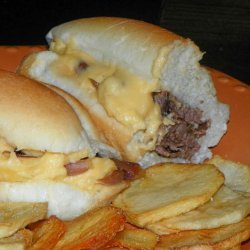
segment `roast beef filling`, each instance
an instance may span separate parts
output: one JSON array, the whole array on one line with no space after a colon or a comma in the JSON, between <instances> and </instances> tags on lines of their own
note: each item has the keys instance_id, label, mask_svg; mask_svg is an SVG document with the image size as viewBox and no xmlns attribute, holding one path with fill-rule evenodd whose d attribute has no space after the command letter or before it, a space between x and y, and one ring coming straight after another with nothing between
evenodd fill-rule
<instances>
[{"instance_id":1,"label":"roast beef filling","mask_svg":"<svg viewBox=\"0 0 250 250\"><path fill-rule=\"evenodd\" d=\"M154 102L158 103L161 109L161 113L164 118L167 122L163 123L160 127L158 139L156 145L155 151L160 155L169 158L176 158L178 157L190 160L195 153L199 150L200 146L197 140L206 134L206 132L210 125L210 120L202 121L202 113L201 109L188 107L180 102L166 90L161 92L154 92L153 95Z\"/></svg>"},{"instance_id":2,"label":"roast beef filling","mask_svg":"<svg viewBox=\"0 0 250 250\"><path fill-rule=\"evenodd\" d=\"M100 180L99 181L104 184L108 184L113 185L111 184L116 184L124 180L133 180L139 177L139 176L142 172L142 170L139 164L125 161L121 161L116 159L111 159L115 162L117 169L118 170L113 171L110 175L106 176Z\"/></svg>"}]
</instances>

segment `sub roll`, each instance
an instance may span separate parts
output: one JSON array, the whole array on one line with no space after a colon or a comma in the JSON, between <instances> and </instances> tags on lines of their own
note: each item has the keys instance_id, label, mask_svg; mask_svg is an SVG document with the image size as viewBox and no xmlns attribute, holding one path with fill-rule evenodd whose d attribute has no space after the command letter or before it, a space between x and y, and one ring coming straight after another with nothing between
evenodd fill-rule
<instances>
[{"instance_id":1,"label":"sub roll","mask_svg":"<svg viewBox=\"0 0 250 250\"><path fill-rule=\"evenodd\" d=\"M77 98L88 112L99 136L97 141L109 145L114 151L106 150L104 154L129 161L139 162L145 167L161 161L199 163L211 157L210 147L215 146L226 131L229 114L228 106L218 101L212 80L206 69L199 64L203 54L193 42L169 31L154 25L140 21L122 18L108 17L97 17L77 20L62 24L51 29L46 36L49 46L49 50L32 54L26 57L18 68L19 73L60 88Z\"/></svg>"}]
</instances>

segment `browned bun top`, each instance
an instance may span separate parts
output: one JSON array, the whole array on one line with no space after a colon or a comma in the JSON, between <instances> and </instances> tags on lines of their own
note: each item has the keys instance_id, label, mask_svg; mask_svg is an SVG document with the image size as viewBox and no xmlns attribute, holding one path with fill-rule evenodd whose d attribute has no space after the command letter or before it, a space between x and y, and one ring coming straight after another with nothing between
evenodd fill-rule
<instances>
[{"instance_id":1,"label":"browned bun top","mask_svg":"<svg viewBox=\"0 0 250 250\"><path fill-rule=\"evenodd\" d=\"M66 153L84 150L89 148L87 139L81 123L76 114L69 104L59 95L45 86L35 81L19 75L1 70L0 71L0 136L6 140L11 145L19 150L24 149Z\"/></svg>"},{"instance_id":2,"label":"browned bun top","mask_svg":"<svg viewBox=\"0 0 250 250\"><path fill-rule=\"evenodd\" d=\"M157 58L160 54L162 49L172 45L176 41L181 41L185 43L190 41L172 32L155 25L141 21L131 19L116 17L94 17L92 18L84 18L64 23L51 29L46 37L50 45L50 49L60 53L65 53L65 49L69 46L73 49L84 51L98 60L105 62L110 62L128 69L144 78L151 79L155 77L154 72L151 71L156 65L164 63L164 58Z\"/></svg>"}]
</instances>

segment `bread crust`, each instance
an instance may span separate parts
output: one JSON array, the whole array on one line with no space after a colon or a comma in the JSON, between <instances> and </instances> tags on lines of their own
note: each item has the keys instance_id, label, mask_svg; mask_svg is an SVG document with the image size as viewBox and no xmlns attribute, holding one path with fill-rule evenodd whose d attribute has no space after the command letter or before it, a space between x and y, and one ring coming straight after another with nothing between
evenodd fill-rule
<instances>
[{"instance_id":1,"label":"bread crust","mask_svg":"<svg viewBox=\"0 0 250 250\"><path fill-rule=\"evenodd\" d=\"M74 111L63 98L45 86L35 81L19 75L5 71L0 70L0 120L0 126L1 136L10 144L18 150L26 149L55 152L66 153L89 149L89 144L83 128L78 117Z\"/></svg>"},{"instance_id":2,"label":"bread crust","mask_svg":"<svg viewBox=\"0 0 250 250\"><path fill-rule=\"evenodd\" d=\"M47 39L50 45L50 51L34 54L24 60L19 69L22 74L52 84L69 92L82 102L100 133L103 133L105 142L117 149L125 160L146 162L142 159L148 151L153 151L153 147L147 147L148 140L144 139L145 133L141 131L133 131L113 117L109 116L107 111L98 100L86 95L78 82L74 78L65 80L64 76L54 72L49 65L55 58L72 52L76 54L83 52L95 59L99 63L114 65L143 79L147 85L155 86L152 91L167 91L174 95L179 101L192 108L197 108L203 111L202 121L211 120L211 125L207 131L207 135L199 139L200 149L192 158L191 162L197 163L211 157L210 147L216 145L227 129L227 122L229 114L227 106L218 102L212 80L207 71L199 65L199 61L203 55L197 46L191 41L157 26L140 21L123 18L105 17L99 17L75 20L52 28L47 35ZM186 162L186 159L164 159L158 156L153 161L165 161ZM156 157L150 155L150 160ZM151 141L156 141L154 136Z\"/></svg>"},{"instance_id":3,"label":"bread crust","mask_svg":"<svg viewBox=\"0 0 250 250\"><path fill-rule=\"evenodd\" d=\"M200 53L198 49L191 41L180 36L170 31L163 29L158 26L141 21L124 18L114 17L96 17L94 18L86 18L77 20L62 24L51 29L46 37L50 45L50 50L58 52L58 50L62 52L69 44L73 48L87 52L97 60L100 61L112 63L121 67L127 68L132 72L148 80L153 80L160 75L159 69L155 69L155 67L160 68L164 65L164 54L167 53L168 49L173 46L173 42L178 41L190 44L196 48L198 53ZM113 46L109 46L111 42Z\"/></svg>"}]
</instances>

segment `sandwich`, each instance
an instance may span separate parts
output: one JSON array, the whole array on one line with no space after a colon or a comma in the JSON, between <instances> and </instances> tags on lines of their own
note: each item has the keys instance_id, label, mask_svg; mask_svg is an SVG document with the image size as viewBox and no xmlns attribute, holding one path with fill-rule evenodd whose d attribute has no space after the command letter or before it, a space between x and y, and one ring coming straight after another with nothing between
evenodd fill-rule
<instances>
[{"instance_id":1,"label":"sandwich","mask_svg":"<svg viewBox=\"0 0 250 250\"><path fill-rule=\"evenodd\" d=\"M120 175L121 179L111 182L110 178L119 172L118 163L106 158L96 157L96 150L88 136L92 134L93 139L95 132L87 122L90 118L87 113L73 97L61 90L56 91L38 82L16 74L0 70L0 187L0 202L48 202L48 216L55 215L61 219L68 220L78 216L95 207L109 203L113 196L117 194L127 186L126 178Z\"/></svg>"},{"instance_id":2,"label":"sandwich","mask_svg":"<svg viewBox=\"0 0 250 250\"><path fill-rule=\"evenodd\" d=\"M229 109L227 105L218 101L212 80L207 70L199 64L203 54L193 42L169 31L154 25L140 21L123 18L107 17L96 17L76 20L62 24L51 29L46 36L49 46L49 50L31 54L24 58L18 69L19 73L42 82L55 86L69 93L79 100L88 113L99 136L96 141L110 147L100 153L114 158L137 162L146 167L159 162L200 163L212 156L210 148L218 143L227 129L227 124L229 117Z\"/></svg>"}]
</instances>

